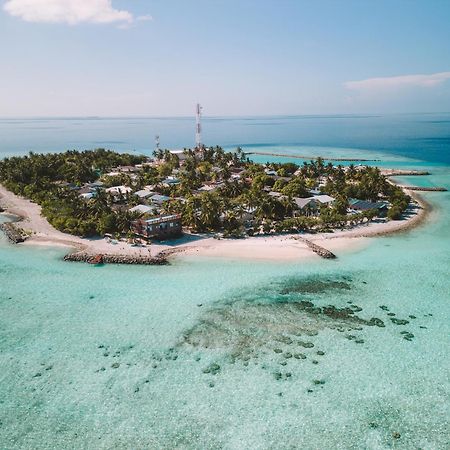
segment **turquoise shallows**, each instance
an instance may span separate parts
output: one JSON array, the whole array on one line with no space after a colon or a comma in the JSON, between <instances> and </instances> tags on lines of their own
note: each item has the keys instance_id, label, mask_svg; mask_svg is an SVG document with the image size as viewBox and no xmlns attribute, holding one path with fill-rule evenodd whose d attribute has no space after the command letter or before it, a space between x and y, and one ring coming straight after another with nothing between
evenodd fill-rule
<instances>
[{"instance_id":1,"label":"turquoise shallows","mask_svg":"<svg viewBox=\"0 0 450 450\"><path fill-rule=\"evenodd\" d=\"M445 448L448 441L449 394L450 276L450 192L422 194L435 208L427 224L408 233L371 239L367 248L340 254L337 261L314 260L288 264L185 258L168 267L100 266L62 262L63 249L14 247L0 239L0 448L14 449L81 448L227 448L378 449ZM450 187L450 166L435 161L419 162L417 145L413 141L410 159L392 152L396 167L430 170L433 176L401 179L408 183ZM366 325L370 318L382 319L384 327ZM339 148L328 147L330 157L340 155ZM323 307L330 305L345 311L341 315ZM354 314L346 315L345 308L353 308Z\"/></svg>"}]
</instances>

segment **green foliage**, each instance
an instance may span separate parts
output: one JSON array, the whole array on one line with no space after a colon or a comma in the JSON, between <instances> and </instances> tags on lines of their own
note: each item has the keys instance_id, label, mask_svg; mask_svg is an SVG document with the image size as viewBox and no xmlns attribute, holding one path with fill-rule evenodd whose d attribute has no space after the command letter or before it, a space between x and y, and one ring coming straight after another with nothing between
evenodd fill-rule
<instances>
[{"instance_id":1,"label":"green foliage","mask_svg":"<svg viewBox=\"0 0 450 450\"><path fill-rule=\"evenodd\" d=\"M402 215L402 209L397 205L392 205L389 209L387 215L388 219L391 220L400 220Z\"/></svg>"}]
</instances>

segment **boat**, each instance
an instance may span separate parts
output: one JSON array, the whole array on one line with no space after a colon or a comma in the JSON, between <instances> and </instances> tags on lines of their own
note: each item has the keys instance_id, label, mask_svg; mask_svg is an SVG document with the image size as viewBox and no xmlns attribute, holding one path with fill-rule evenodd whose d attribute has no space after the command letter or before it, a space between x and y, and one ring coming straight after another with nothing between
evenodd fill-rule
<instances>
[{"instance_id":1,"label":"boat","mask_svg":"<svg viewBox=\"0 0 450 450\"><path fill-rule=\"evenodd\" d=\"M103 264L103 255L99 254L95 256L89 261L90 264L97 265Z\"/></svg>"}]
</instances>

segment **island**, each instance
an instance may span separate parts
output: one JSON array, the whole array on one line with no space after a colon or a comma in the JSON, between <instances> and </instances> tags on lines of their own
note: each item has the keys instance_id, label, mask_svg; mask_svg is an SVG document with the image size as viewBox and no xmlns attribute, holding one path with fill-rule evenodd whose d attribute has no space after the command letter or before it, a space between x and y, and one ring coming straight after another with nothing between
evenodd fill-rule
<instances>
[{"instance_id":1,"label":"island","mask_svg":"<svg viewBox=\"0 0 450 450\"><path fill-rule=\"evenodd\" d=\"M1 205L6 212L22 218L15 231L10 228L9 233L20 241L69 245L78 249L71 259L101 262L108 255L116 255L110 262L161 263L171 252L188 251L215 255L244 256L247 252L256 257L282 254L293 259L307 249L317 250L318 240L340 238L344 239L381 234L411 226L425 208L421 199L392 182L379 168L366 165L335 165L320 158L299 164L291 163L258 163L251 161L241 147L230 153L219 146L202 148L175 150L156 150L151 157L102 149L41 154L31 153L25 156L7 158L0 162ZM219 246L218 241L233 243ZM238 246L241 252L229 251Z\"/></svg>"}]
</instances>

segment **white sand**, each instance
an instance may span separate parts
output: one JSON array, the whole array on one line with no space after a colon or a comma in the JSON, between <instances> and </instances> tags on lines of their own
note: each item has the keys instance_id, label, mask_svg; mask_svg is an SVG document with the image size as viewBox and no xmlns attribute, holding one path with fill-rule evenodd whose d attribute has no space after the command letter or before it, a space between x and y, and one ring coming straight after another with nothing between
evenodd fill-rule
<instances>
[{"instance_id":1,"label":"white sand","mask_svg":"<svg viewBox=\"0 0 450 450\"><path fill-rule=\"evenodd\" d=\"M206 257L221 257L235 259L284 261L291 261L319 257L308 248L305 243L295 239L299 235L268 236L254 237L243 239L223 239L219 240L208 236L194 235L188 235L168 245L164 243L154 244L142 247L134 247L127 243L123 242L113 245L105 239L90 239L82 238L63 233L51 226L41 214L41 207L24 198L17 196L0 185L0 204L7 213L21 217L20 226L31 235L25 243L19 245L45 245L50 246L61 245L82 250L94 255L99 254L138 256L157 256L161 251L177 253L181 252L187 255L200 255ZM368 237L383 235L408 229L421 223L425 217L429 207L419 196L415 195L416 200L420 203L421 207L411 209L406 219L399 221L382 221L358 226L353 229L320 234L307 234L301 235L333 252L339 252L359 249L368 243Z\"/></svg>"}]
</instances>

